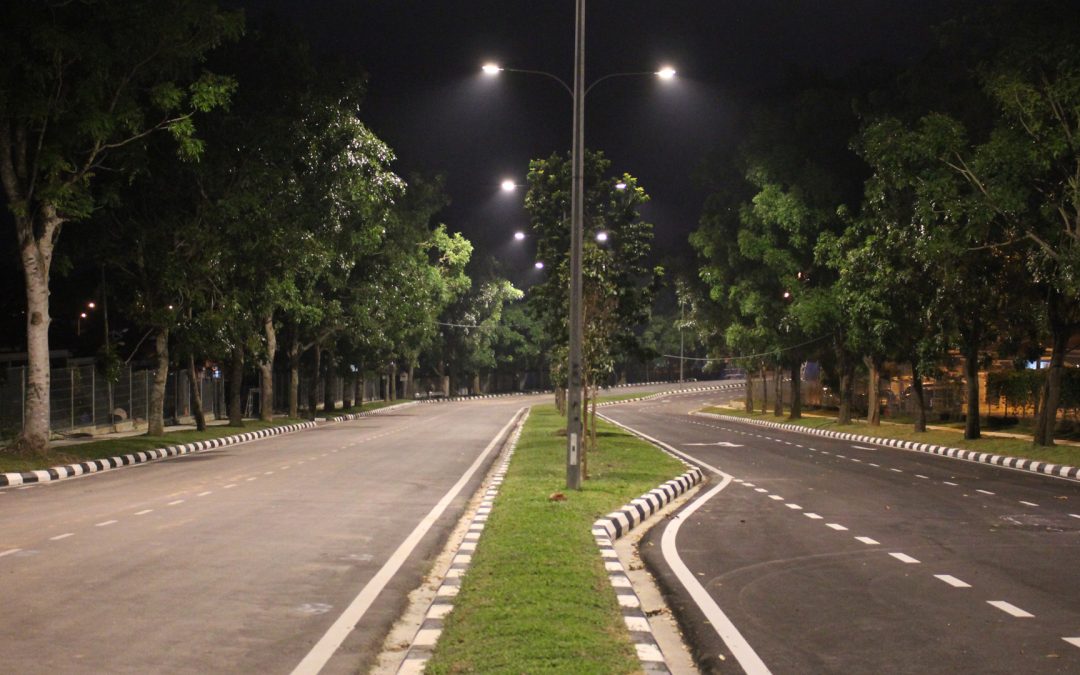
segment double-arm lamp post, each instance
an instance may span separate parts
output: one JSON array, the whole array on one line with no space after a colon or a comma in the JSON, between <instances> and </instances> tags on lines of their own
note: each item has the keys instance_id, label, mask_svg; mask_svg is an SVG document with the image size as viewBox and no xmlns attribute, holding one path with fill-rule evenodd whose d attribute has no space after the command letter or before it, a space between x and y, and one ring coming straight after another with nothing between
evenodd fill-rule
<instances>
[{"instance_id":1,"label":"double-arm lamp post","mask_svg":"<svg viewBox=\"0 0 1080 675\"><path fill-rule=\"evenodd\" d=\"M582 440L583 332L582 289L582 267L584 192L584 107L586 95L600 82L616 77L640 75L655 75L665 79L672 79L676 72L668 66L658 71L615 73L603 76L586 87L584 59L585 19L585 0L576 0L575 25L575 52L573 89L560 78L547 72L501 67L491 63L482 67L485 74L494 75L503 71L540 75L553 79L571 95L573 101L572 175L570 261L569 334L567 415L566 489L579 490L581 486L580 444Z\"/></svg>"}]
</instances>

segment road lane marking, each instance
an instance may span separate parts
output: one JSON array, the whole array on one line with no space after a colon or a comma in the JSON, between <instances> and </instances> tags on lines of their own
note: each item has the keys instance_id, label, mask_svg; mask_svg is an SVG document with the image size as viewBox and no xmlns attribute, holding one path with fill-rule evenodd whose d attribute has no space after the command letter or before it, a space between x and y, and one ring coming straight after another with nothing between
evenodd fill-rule
<instances>
[{"instance_id":1,"label":"road lane marking","mask_svg":"<svg viewBox=\"0 0 1080 675\"><path fill-rule=\"evenodd\" d=\"M846 531L849 529L842 525L834 523L826 523L827 527L837 531Z\"/></svg>"},{"instance_id":2,"label":"road lane marking","mask_svg":"<svg viewBox=\"0 0 1080 675\"><path fill-rule=\"evenodd\" d=\"M264 475L273 475L274 473L274 471L268 471L264 472Z\"/></svg>"},{"instance_id":3,"label":"road lane marking","mask_svg":"<svg viewBox=\"0 0 1080 675\"><path fill-rule=\"evenodd\" d=\"M867 545L879 545L879 542L869 537L863 536L856 536L855 539Z\"/></svg>"},{"instance_id":4,"label":"road lane marking","mask_svg":"<svg viewBox=\"0 0 1080 675\"><path fill-rule=\"evenodd\" d=\"M783 501L784 497L777 495L769 495L769 498L773 500L779 501Z\"/></svg>"},{"instance_id":5,"label":"road lane marking","mask_svg":"<svg viewBox=\"0 0 1080 675\"><path fill-rule=\"evenodd\" d=\"M74 534L70 532L50 537L50 541L59 541L69 537L74 536Z\"/></svg>"},{"instance_id":6,"label":"road lane marking","mask_svg":"<svg viewBox=\"0 0 1080 675\"><path fill-rule=\"evenodd\" d=\"M223 485L223 489L228 489L233 488L237 486L237 484L233 483L231 483L224 486Z\"/></svg>"},{"instance_id":7,"label":"road lane marking","mask_svg":"<svg viewBox=\"0 0 1080 675\"><path fill-rule=\"evenodd\" d=\"M174 506L182 503L186 500L182 499L178 499L168 503L167 505L170 506Z\"/></svg>"},{"instance_id":8,"label":"road lane marking","mask_svg":"<svg viewBox=\"0 0 1080 675\"><path fill-rule=\"evenodd\" d=\"M873 451L877 449L875 448L863 446L853 445L850 447L857 449L864 450L868 450Z\"/></svg>"},{"instance_id":9,"label":"road lane marking","mask_svg":"<svg viewBox=\"0 0 1080 675\"><path fill-rule=\"evenodd\" d=\"M249 482L257 480L257 477L250 477L245 480Z\"/></svg>"},{"instance_id":10,"label":"road lane marking","mask_svg":"<svg viewBox=\"0 0 1080 675\"><path fill-rule=\"evenodd\" d=\"M992 606L1017 618L1034 618L1034 615L1005 601L986 601Z\"/></svg>"},{"instance_id":11,"label":"road lane marking","mask_svg":"<svg viewBox=\"0 0 1080 675\"><path fill-rule=\"evenodd\" d=\"M857 458L851 458L851 461L859 463L862 463L862 460Z\"/></svg>"},{"instance_id":12,"label":"road lane marking","mask_svg":"<svg viewBox=\"0 0 1080 675\"><path fill-rule=\"evenodd\" d=\"M894 468L890 468L889 470L895 472L900 473L904 472L900 469Z\"/></svg>"},{"instance_id":13,"label":"road lane marking","mask_svg":"<svg viewBox=\"0 0 1080 675\"><path fill-rule=\"evenodd\" d=\"M843 455L838 454L834 455L838 458L845 459L847 459L847 457Z\"/></svg>"},{"instance_id":14,"label":"road lane marking","mask_svg":"<svg viewBox=\"0 0 1080 675\"><path fill-rule=\"evenodd\" d=\"M880 468L880 465L875 463L868 463L868 465L876 468Z\"/></svg>"},{"instance_id":15,"label":"road lane marking","mask_svg":"<svg viewBox=\"0 0 1080 675\"><path fill-rule=\"evenodd\" d=\"M112 519L113 520L109 520L98 523L95 524L96 527L103 527L108 526L114 524L118 522L118 520Z\"/></svg>"},{"instance_id":16,"label":"road lane marking","mask_svg":"<svg viewBox=\"0 0 1080 675\"><path fill-rule=\"evenodd\" d=\"M3 557L17 553L23 549L20 548L12 548L14 549L9 549L0 553L0 557Z\"/></svg>"},{"instance_id":17,"label":"road lane marking","mask_svg":"<svg viewBox=\"0 0 1080 675\"><path fill-rule=\"evenodd\" d=\"M770 671L761 659L712 597L688 568L679 554L676 541L682 523L730 483L732 476L698 459L654 438L619 423L606 416L601 417L675 454L713 472L721 478L721 482L703 495L699 496L683 510L679 519L670 520L662 536L662 552L671 569L700 609L709 623L748 675L768 675Z\"/></svg>"},{"instance_id":18,"label":"road lane marking","mask_svg":"<svg viewBox=\"0 0 1080 675\"><path fill-rule=\"evenodd\" d=\"M916 564L920 563L920 561L906 554L899 552L890 552L889 555L906 564Z\"/></svg>"},{"instance_id":19,"label":"road lane marking","mask_svg":"<svg viewBox=\"0 0 1080 675\"><path fill-rule=\"evenodd\" d=\"M823 519L821 518L823 517L818 514L811 512L805 512L803 515L813 520L814 520Z\"/></svg>"},{"instance_id":20,"label":"road lane marking","mask_svg":"<svg viewBox=\"0 0 1080 675\"><path fill-rule=\"evenodd\" d=\"M924 475L919 474L915 474L916 477L922 479L929 479L929 477Z\"/></svg>"},{"instance_id":21,"label":"road lane marking","mask_svg":"<svg viewBox=\"0 0 1080 675\"><path fill-rule=\"evenodd\" d=\"M1027 506L1034 507L1038 507L1039 505L1035 503L1027 501L1022 500L1021 499L1019 503L1020 503Z\"/></svg>"},{"instance_id":22,"label":"road lane marking","mask_svg":"<svg viewBox=\"0 0 1080 675\"><path fill-rule=\"evenodd\" d=\"M958 484L954 482L947 481L943 481L942 480L943 484L951 486L958 486Z\"/></svg>"},{"instance_id":23,"label":"road lane marking","mask_svg":"<svg viewBox=\"0 0 1080 675\"><path fill-rule=\"evenodd\" d=\"M207 496L213 493L212 492L212 491L205 491L200 493L196 496L201 497Z\"/></svg>"},{"instance_id":24,"label":"road lane marking","mask_svg":"<svg viewBox=\"0 0 1080 675\"><path fill-rule=\"evenodd\" d=\"M766 490L768 489L761 488L755 488L755 491L761 493L769 492Z\"/></svg>"},{"instance_id":25,"label":"road lane marking","mask_svg":"<svg viewBox=\"0 0 1080 675\"><path fill-rule=\"evenodd\" d=\"M786 506L791 509L796 510L802 510L802 508L800 505L792 503L787 503Z\"/></svg>"},{"instance_id":26,"label":"road lane marking","mask_svg":"<svg viewBox=\"0 0 1080 675\"><path fill-rule=\"evenodd\" d=\"M933 575L938 579L946 583L955 588L970 588L971 585L951 575L944 574Z\"/></svg>"},{"instance_id":27,"label":"road lane marking","mask_svg":"<svg viewBox=\"0 0 1080 675\"><path fill-rule=\"evenodd\" d=\"M464 472L458 480L440 499L400 544L382 567L363 587L357 595L301 661L292 671L292 675L317 675L348 637L379 595L396 574L424 537L485 462L488 457L513 426L521 420L523 408L517 411Z\"/></svg>"},{"instance_id":28,"label":"road lane marking","mask_svg":"<svg viewBox=\"0 0 1080 675\"><path fill-rule=\"evenodd\" d=\"M976 493L977 492L988 495L994 495L995 493L993 492L981 489L976 489Z\"/></svg>"},{"instance_id":29,"label":"road lane marking","mask_svg":"<svg viewBox=\"0 0 1080 675\"><path fill-rule=\"evenodd\" d=\"M152 512L154 510L152 509L144 509L134 514L135 516L139 516L147 514Z\"/></svg>"},{"instance_id":30,"label":"road lane marking","mask_svg":"<svg viewBox=\"0 0 1080 675\"><path fill-rule=\"evenodd\" d=\"M1063 637L1062 639L1073 646L1080 647L1080 637Z\"/></svg>"},{"instance_id":31,"label":"road lane marking","mask_svg":"<svg viewBox=\"0 0 1080 675\"><path fill-rule=\"evenodd\" d=\"M1080 519L1080 514L1074 514L1070 513L1069 516L1075 518Z\"/></svg>"},{"instance_id":32,"label":"road lane marking","mask_svg":"<svg viewBox=\"0 0 1080 675\"><path fill-rule=\"evenodd\" d=\"M745 482L744 485L748 487L755 487L755 484L747 482Z\"/></svg>"}]
</instances>

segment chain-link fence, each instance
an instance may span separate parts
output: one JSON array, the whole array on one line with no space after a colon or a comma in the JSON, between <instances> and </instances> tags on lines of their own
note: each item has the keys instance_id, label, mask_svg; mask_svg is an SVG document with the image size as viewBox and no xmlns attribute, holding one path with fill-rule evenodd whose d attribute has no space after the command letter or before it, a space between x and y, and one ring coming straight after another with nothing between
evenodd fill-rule
<instances>
[{"instance_id":1,"label":"chain-link fence","mask_svg":"<svg viewBox=\"0 0 1080 675\"><path fill-rule=\"evenodd\" d=\"M53 432L63 434L86 432L115 425L127 428L143 426L148 416L154 371L126 366L116 381L110 384L92 364L53 369L51 373L50 402L50 427ZM12 438L22 429L27 375L25 366L0 370L0 438ZM171 372L167 377L164 404L164 415L167 422L178 422L191 417L193 406L193 391L188 377L183 372ZM208 417L225 417L223 381L207 373L200 382L204 411Z\"/></svg>"}]
</instances>

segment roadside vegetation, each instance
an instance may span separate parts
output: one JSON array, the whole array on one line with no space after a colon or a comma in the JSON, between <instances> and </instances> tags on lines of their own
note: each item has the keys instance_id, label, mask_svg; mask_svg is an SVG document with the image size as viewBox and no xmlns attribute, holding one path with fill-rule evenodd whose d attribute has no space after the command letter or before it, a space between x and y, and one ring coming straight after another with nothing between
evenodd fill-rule
<instances>
[{"instance_id":1,"label":"roadside vegetation","mask_svg":"<svg viewBox=\"0 0 1080 675\"><path fill-rule=\"evenodd\" d=\"M590 529L595 520L686 470L680 462L609 424L599 421L597 446L589 455L589 476L580 492L565 493L565 501L551 498L565 486L565 437L559 433L565 422L553 406L537 406L527 422L505 480L432 660L427 665L426 673L510 672L639 673L640 667Z\"/></svg>"},{"instance_id":2,"label":"roadside vegetation","mask_svg":"<svg viewBox=\"0 0 1080 675\"><path fill-rule=\"evenodd\" d=\"M811 428L866 435L872 437L898 439L1030 459L1074 466L1080 464L1080 447L1059 445L1051 446L1041 446L1033 444L1030 438L1014 438L984 434L978 439L964 439L962 427L930 427L926 432L914 432L910 426L884 421L875 427L863 421L853 420L847 424L839 424L835 417L804 412L802 418L777 417L770 413L753 412L749 413L740 408L722 407L708 407L704 412L772 422L777 422Z\"/></svg>"}]
</instances>

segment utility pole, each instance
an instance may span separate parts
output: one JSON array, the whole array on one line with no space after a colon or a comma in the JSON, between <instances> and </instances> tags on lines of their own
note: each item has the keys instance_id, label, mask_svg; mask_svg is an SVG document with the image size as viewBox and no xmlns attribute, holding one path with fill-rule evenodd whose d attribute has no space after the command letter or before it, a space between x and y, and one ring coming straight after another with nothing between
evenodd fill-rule
<instances>
[{"instance_id":1,"label":"utility pole","mask_svg":"<svg viewBox=\"0 0 1080 675\"><path fill-rule=\"evenodd\" d=\"M584 82L585 0L576 0L575 43L573 106L572 179L569 323L569 350L567 416L567 489L577 490L581 488L581 467L580 446L582 439L582 371L583 349L582 280L583 218L584 111L585 93Z\"/></svg>"}]
</instances>

